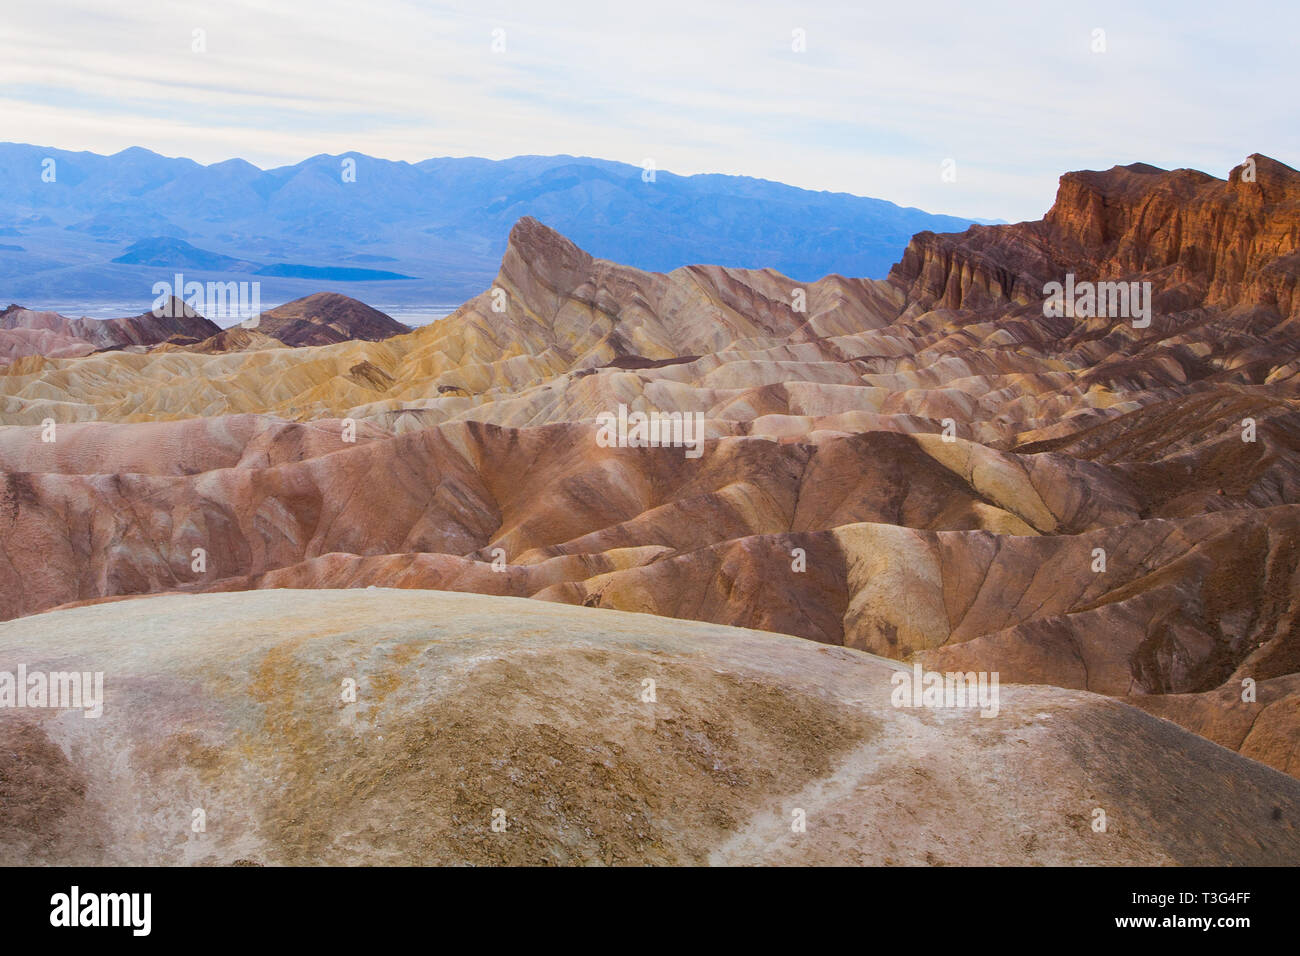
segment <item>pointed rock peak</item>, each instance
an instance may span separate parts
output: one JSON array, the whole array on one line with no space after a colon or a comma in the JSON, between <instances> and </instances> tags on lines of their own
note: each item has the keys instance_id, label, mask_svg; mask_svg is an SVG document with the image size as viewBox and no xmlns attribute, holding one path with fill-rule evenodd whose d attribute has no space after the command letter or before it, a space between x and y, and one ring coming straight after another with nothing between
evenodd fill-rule
<instances>
[{"instance_id":1,"label":"pointed rock peak","mask_svg":"<svg viewBox=\"0 0 1300 956\"><path fill-rule=\"evenodd\" d=\"M513 255L531 265L549 264L565 268L581 268L590 264L593 258L565 236L530 216L524 216L516 222L509 235L504 265Z\"/></svg>"},{"instance_id":2,"label":"pointed rock peak","mask_svg":"<svg viewBox=\"0 0 1300 956\"><path fill-rule=\"evenodd\" d=\"M160 307L143 314L147 316L151 314L156 317L196 319L204 319L202 315L193 309L182 299L173 295Z\"/></svg>"},{"instance_id":3,"label":"pointed rock peak","mask_svg":"<svg viewBox=\"0 0 1300 956\"><path fill-rule=\"evenodd\" d=\"M1229 183L1233 186L1254 184L1264 191L1267 198L1272 201L1293 195L1300 195L1300 171L1263 154L1253 153L1241 164L1233 168L1229 174Z\"/></svg>"},{"instance_id":4,"label":"pointed rock peak","mask_svg":"<svg viewBox=\"0 0 1300 956\"><path fill-rule=\"evenodd\" d=\"M123 149L112 155L113 157L134 156L156 156L160 155L140 146L131 146Z\"/></svg>"},{"instance_id":5,"label":"pointed rock peak","mask_svg":"<svg viewBox=\"0 0 1300 956\"><path fill-rule=\"evenodd\" d=\"M211 164L207 168L211 170L216 170L255 173L260 173L263 171L253 164L241 158L237 157Z\"/></svg>"}]
</instances>

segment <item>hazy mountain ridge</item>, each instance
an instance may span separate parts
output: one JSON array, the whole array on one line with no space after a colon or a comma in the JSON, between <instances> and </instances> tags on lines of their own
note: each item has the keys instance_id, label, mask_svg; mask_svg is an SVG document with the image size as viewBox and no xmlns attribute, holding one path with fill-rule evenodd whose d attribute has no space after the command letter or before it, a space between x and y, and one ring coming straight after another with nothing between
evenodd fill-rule
<instances>
[{"instance_id":1,"label":"hazy mountain ridge","mask_svg":"<svg viewBox=\"0 0 1300 956\"><path fill-rule=\"evenodd\" d=\"M916 231L964 229L971 222L843 193L813 192L765 180L710 174L684 177L660 170L646 183L641 167L590 158L526 156L497 161L472 158L436 158L412 164L352 154L313 157L295 165L263 170L239 159L207 166L134 148L108 157L19 144L0 144L0 226L23 238L24 252L0 250L0 288L10 300L38 301L44 289L78 290L107 297L146 294L139 287L164 262L168 239L184 240L197 250L177 258L230 271L239 259L260 268L270 301L322 290L303 284L316 279L353 283L384 280L383 297L442 302L463 301L492 281L511 225L524 215L540 218L598 256L661 272L697 262L747 268L773 268L804 282L835 274L882 278ZM283 267L332 268L369 259L394 265L371 276L288 272ZM42 182L42 162L53 158L55 182ZM344 182L344 162L355 162L356 182ZM373 301L370 290L330 286ZM392 274L419 277L417 282L394 282ZM144 258L147 269L122 259Z\"/></svg>"}]
</instances>

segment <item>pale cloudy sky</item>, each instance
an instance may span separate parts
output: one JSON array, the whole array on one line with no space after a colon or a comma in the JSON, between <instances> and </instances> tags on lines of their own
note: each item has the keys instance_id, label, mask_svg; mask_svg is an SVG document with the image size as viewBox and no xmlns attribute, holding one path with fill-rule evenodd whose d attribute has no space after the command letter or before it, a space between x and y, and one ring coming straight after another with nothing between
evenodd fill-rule
<instances>
[{"instance_id":1,"label":"pale cloudy sky","mask_svg":"<svg viewBox=\"0 0 1300 956\"><path fill-rule=\"evenodd\" d=\"M363 0L224 0L214 3L167 0L47 0L8 4L0 21L0 140L109 153L135 144L208 163L237 156L266 167L350 149L391 159L567 153L643 163L680 173L725 172L877 197L938 212L1013 220L1039 217L1050 204L1060 172L1138 161L1199 168L1220 176L1255 150L1299 166L1300 3L1122 2L855 2L535 0ZM956 182L942 181L941 163L956 162ZM806 35L806 52L792 50L795 29ZM194 52L194 30L204 30L205 52ZM1092 52L1097 29L1104 30L1105 52ZM492 51L497 30L506 49Z\"/></svg>"}]
</instances>

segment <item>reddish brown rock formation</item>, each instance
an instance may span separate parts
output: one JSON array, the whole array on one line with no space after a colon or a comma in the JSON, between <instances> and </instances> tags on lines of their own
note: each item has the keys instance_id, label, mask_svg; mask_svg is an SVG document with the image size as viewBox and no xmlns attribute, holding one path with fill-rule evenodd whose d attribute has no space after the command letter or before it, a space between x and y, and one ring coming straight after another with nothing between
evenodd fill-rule
<instances>
[{"instance_id":1,"label":"reddish brown rock formation","mask_svg":"<svg viewBox=\"0 0 1300 956\"><path fill-rule=\"evenodd\" d=\"M1043 220L1008 226L975 226L963 234L918 234L889 278L906 291L914 308L980 309L1007 303L1025 304L1042 301L1042 285L1072 271L1082 280L1151 280L1169 312L1203 306L1264 306L1290 317L1300 310L1296 290L1300 267L1300 172L1256 153L1224 181L1194 170L1166 171L1141 163L1099 171L1074 172L1062 176L1056 202Z\"/></svg>"},{"instance_id":2,"label":"reddish brown rock formation","mask_svg":"<svg viewBox=\"0 0 1300 956\"><path fill-rule=\"evenodd\" d=\"M169 308L146 312L134 317L105 320L67 318L57 313L32 311L13 304L0 313L0 362L30 355L57 357L87 355L94 352L155 345L176 338L189 341L200 341L220 331L218 327L174 297Z\"/></svg>"},{"instance_id":3,"label":"reddish brown rock formation","mask_svg":"<svg viewBox=\"0 0 1300 956\"><path fill-rule=\"evenodd\" d=\"M355 299L336 293L317 293L291 302L262 313L255 328L260 333L294 347L324 345L353 340L376 341L407 333L410 329L387 315Z\"/></svg>"}]
</instances>

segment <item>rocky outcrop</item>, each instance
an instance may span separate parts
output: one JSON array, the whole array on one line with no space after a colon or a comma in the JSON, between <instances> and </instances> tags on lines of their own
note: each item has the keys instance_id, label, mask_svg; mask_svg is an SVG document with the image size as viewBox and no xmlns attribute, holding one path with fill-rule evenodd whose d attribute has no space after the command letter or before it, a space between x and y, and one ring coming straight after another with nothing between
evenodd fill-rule
<instances>
[{"instance_id":1,"label":"rocky outcrop","mask_svg":"<svg viewBox=\"0 0 1300 956\"><path fill-rule=\"evenodd\" d=\"M355 299L336 293L318 293L290 302L260 314L255 330L292 347L326 345L352 340L377 341L408 333L410 329L387 315Z\"/></svg>"},{"instance_id":2,"label":"rocky outcrop","mask_svg":"<svg viewBox=\"0 0 1300 956\"><path fill-rule=\"evenodd\" d=\"M151 346L176 338L199 342L220 331L219 327L191 309L180 300L173 297L169 306L133 317L105 320L68 318L57 313L35 311L12 305L0 313L0 361L12 360L29 355L40 355L55 358Z\"/></svg>"},{"instance_id":3,"label":"rocky outcrop","mask_svg":"<svg viewBox=\"0 0 1300 956\"><path fill-rule=\"evenodd\" d=\"M245 352L289 347L281 341L257 330L245 327L241 324L226 329L199 342L178 342L171 340L156 347L151 351L160 352L190 352L202 354L218 354L232 352Z\"/></svg>"},{"instance_id":4,"label":"rocky outcrop","mask_svg":"<svg viewBox=\"0 0 1300 956\"><path fill-rule=\"evenodd\" d=\"M1203 306L1263 306L1292 317L1300 308L1296 293L1300 265L1300 173L1268 157L1254 153L1224 181L1194 170L1167 171L1142 163L1098 171L1072 172L1062 176L1055 204L1042 221L1006 226L976 226L961 234L922 233L915 237L889 279L907 292L912 308L980 309L1042 302L1044 284L1074 272L1080 280L1152 280L1161 301L1170 312Z\"/></svg>"},{"instance_id":5,"label":"rocky outcrop","mask_svg":"<svg viewBox=\"0 0 1300 956\"><path fill-rule=\"evenodd\" d=\"M327 345L350 341L377 341L408 333L410 328L357 300L336 293L319 293L284 304L261 314L256 325L242 323L224 330L197 313L178 298L170 299L170 306L129 318L108 320L70 319L53 312L37 312L14 305L0 313L0 362L37 355L49 358L79 357L102 352L151 350L156 352L215 354L258 351L269 348Z\"/></svg>"}]
</instances>

